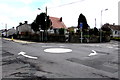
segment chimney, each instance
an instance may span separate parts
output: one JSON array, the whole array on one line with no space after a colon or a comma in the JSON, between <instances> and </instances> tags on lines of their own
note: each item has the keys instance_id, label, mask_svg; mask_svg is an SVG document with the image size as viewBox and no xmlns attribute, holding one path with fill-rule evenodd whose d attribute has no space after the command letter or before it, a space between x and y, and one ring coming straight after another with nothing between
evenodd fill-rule
<instances>
[{"instance_id":1,"label":"chimney","mask_svg":"<svg viewBox=\"0 0 120 80\"><path fill-rule=\"evenodd\" d=\"M20 22L19 25L20 26L23 24Z\"/></svg>"},{"instance_id":2,"label":"chimney","mask_svg":"<svg viewBox=\"0 0 120 80\"><path fill-rule=\"evenodd\" d=\"M27 22L29 21L25 21L25 24L29 23Z\"/></svg>"},{"instance_id":3,"label":"chimney","mask_svg":"<svg viewBox=\"0 0 120 80\"><path fill-rule=\"evenodd\" d=\"M116 23L113 23L113 27L115 24Z\"/></svg>"},{"instance_id":4,"label":"chimney","mask_svg":"<svg viewBox=\"0 0 120 80\"><path fill-rule=\"evenodd\" d=\"M60 22L62 22L62 16L60 19Z\"/></svg>"}]
</instances>

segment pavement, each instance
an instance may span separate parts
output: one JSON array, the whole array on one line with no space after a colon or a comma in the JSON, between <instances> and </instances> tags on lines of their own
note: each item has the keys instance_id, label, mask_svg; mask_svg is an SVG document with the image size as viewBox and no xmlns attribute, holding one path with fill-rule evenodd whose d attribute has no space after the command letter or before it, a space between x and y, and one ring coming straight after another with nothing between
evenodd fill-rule
<instances>
[{"instance_id":1,"label":"pavement","mask_svg":"<svg viewBox=\"0 0 120 80\"><path fill-rule=\"evenodd\" d=\"M112 41L108 43L97 43L89 44L69 43L40 43L18 40L13 40L4 38L2 41L3 48L2 51L2 60L3 74L3 78L11 78L18 77L16 78L33 77L39 77L44 76L48 78L108 78L108 80L115 79L113 78L118 78L118 64L119 66L118 58L119 42L115 41ZM71 52L59 53L44 52L44 50L48 49L52 49L50 48L55 49L69 49L73 50ZM33 56L39 58L37 59L33 59L20 55L17 54L21 52L21 51L26 53L27 56ZM96 51L97 55L91 56L90 57L88 56L92 51L92 50ZM59 50L55 51L58 52L58 51Z\"/></svg>"},{"instance_id":2,"label":"pavement","mask_svg":"<svg viewBox=\"0 0 120 80\"><path fill-rule=\"evenodd\" d=\"M3 38L3 39L16 42L19 43L34 43L36 42L26 41L14 39L10 38L12 39L8 38Z\"/></svg>"}]
</instances>

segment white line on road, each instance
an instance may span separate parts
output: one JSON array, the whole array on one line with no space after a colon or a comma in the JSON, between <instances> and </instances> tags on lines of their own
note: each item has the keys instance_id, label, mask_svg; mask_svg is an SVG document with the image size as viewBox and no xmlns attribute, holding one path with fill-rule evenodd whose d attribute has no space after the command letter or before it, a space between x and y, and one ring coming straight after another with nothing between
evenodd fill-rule
<instances>
[{"instance_id":1,"label":"white line on road","mask_svg":"<svg viewBox=\"0 0 120 80\"><path fill-rule=\"evenodd\" d=\"M38 59L39 58L27 55L26 54L25 52L21 52L17 54L20 55L21 55L25 57L34 59Z\"/></svg>"},{"instance_id":2,"label":"white line on road","mask_svg":"<svg viewBox=\"0 0 120 80\"><path fill-rule=\"evenodd\" d=\"M41 46L44 47L55 47L53 46Z\"/></svg>"},{"instance_id":3,"label":"white line on road","mask_svg":"<svg viewBox=\"0 0 120 80\"><path fill-rule=\"evenodd\" d=\"M52 47L59 47L57 46L41 46L45 48ZM61 47L66 47L64 46L58 46Z\"/></svg>"},{"instance_id":4,"label":"white line on road","mask_svg":"<svg viewBox=\"0 0 120 80\"><path fill-rule=\"evenodd\" d=\"M61 47L66 47L64 46L58 46Z\"/></svg>"},{"instance_id":5,"label":"white line on road","mask_svg":"<svg viewBox=\"0 0 120 80\"><path fill-rule=\"evenodd\" d=\"M120 46L118 45L112 45L115 46Z\"/></svg>"},{"instance_id":6,"label":"white line on road","mask_svg":"<svg viewBox=\"0 0 120 80\"><path fill-rule=\"evenodd\" d=\"M106 46L109 48L114 48L111 46Z\"/></svg>"},{"instance_id":7,"label":"white line on road","mask_svg":"<svg viewBox=\"0 0 120 80\"><path fill-rule=\"evenodd\" d=\"M116 48L114 49L118 49L120 48Z\"/></svg>"}]
</instances>

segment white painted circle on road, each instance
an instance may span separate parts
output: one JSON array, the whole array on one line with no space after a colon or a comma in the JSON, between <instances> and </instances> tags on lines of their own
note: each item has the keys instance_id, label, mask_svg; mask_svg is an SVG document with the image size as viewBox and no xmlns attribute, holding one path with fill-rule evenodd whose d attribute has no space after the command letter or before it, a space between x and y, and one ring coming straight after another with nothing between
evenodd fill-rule
<instances>
[{"instance_id":1,"label":"white painted circle on road","mask_svg":"<svg viewBox=\"0 0 120 80\"><path fill-rule=\"evenodd\" d=\"M72 50L71 49L59 48L49 48L44 50L45 52L54 53L63 53L72 52Z\"/></svg>"}]
</instances>

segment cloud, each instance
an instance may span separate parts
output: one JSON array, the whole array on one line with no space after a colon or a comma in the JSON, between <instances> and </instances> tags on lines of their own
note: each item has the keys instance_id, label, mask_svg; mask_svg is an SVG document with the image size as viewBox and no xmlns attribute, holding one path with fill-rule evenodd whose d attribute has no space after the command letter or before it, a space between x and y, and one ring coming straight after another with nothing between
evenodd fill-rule
<instances>
[{"instance_id":1,"label":"cloud","mask_svg":"<svg viewBox=\"0 0 120 80\"><path fill-rule=\"evenodd\" d=\"M103 15L102 18L103 16L102 22L103 24L107 22L111 24L114 23L118 24L117 23L117 14L118 16L117 9L118 11L117 3L118 5L117 0L116 1L114 0L103 0L105 1L99 0L85 0L83 1L79 0L79 2L77 2L78 0L77 1L73 0L57 0L56 4L54 1L55 0L52 0L52 1L45 4L44 3L44 8L47 4L48 8L48 15L55 17L63 17L63 20L67 26L68 27L73 26L77 26L77 24L78 18L80 13L82 13L86 16L88 24L91 26L89 27L93 27L91 28L95 27L95 17L97 20L97 27L100 28L101 22L101 10L103 10L107 8L110 10L106 11L103 11ZM71 4L64 6L58 6L61 5L66 4L72 2L76 2L78 3Z\"/></svg>"},{"instance_id":2,"label":"cloud","mask_svg":"<svg viewBox=\"0 0 120 80\"><path fill-rule=\"evenodd\" d=\"M20 22L24 22L26 20L30 23L34 20L38 13L39 14L41 12L45 12L45 8L47 5L48 9L48 15L55 17L63 17L63 20L67 27L73 26L77 26L78 16L79 18L80 13L82 13L86 16L88 24L91 26L89 27L94 27L95 25L95 17L97 21L97 25L98 29L100 27L101 17L101 10L106 8L110 9L108 11L104 11L103 14L103 23L109 22L110 23L116 23L117 25L118 19L118 1L120 0L103 0L105 1L99 0L46 0L42 1L38 0L12 0L12 2L7 0L2 0L0 4L0 19L1 23L7 23L9 27L16 27L19 23ZM39 7L42 9L40 11L36 9ZM72 2L75 4L67 4L70 3ZM63 5L65 6L60 6Z\"/></svg>"},{"instance_id":3,"label":"cloud","mask_svg":"<svg viewBox=\"0 0 120 80\"><path fill-rule=\"evenodd\" d=\"M16 1L21 2L25 4L29 4L33 2L35 0L18 0Z\"/></svg>"},{"instance_id":4,"label":"cloud","mask_svg":"<svg viewBox=\"0 0 120 80\"><path fill-rule=\"evenodd\" d=\"M24 22L25 20L29 21L30 24L35 18L37 14L37 10L32 10L29 6L15 7L12 6L4 3L3 3L1 4L0 5L0 11L1 9L0 14L0 22L4 24L8 24L8 28L9 28L14 26L15 28L19 23L20 22Z\"/></svg>"}]
</instances>

